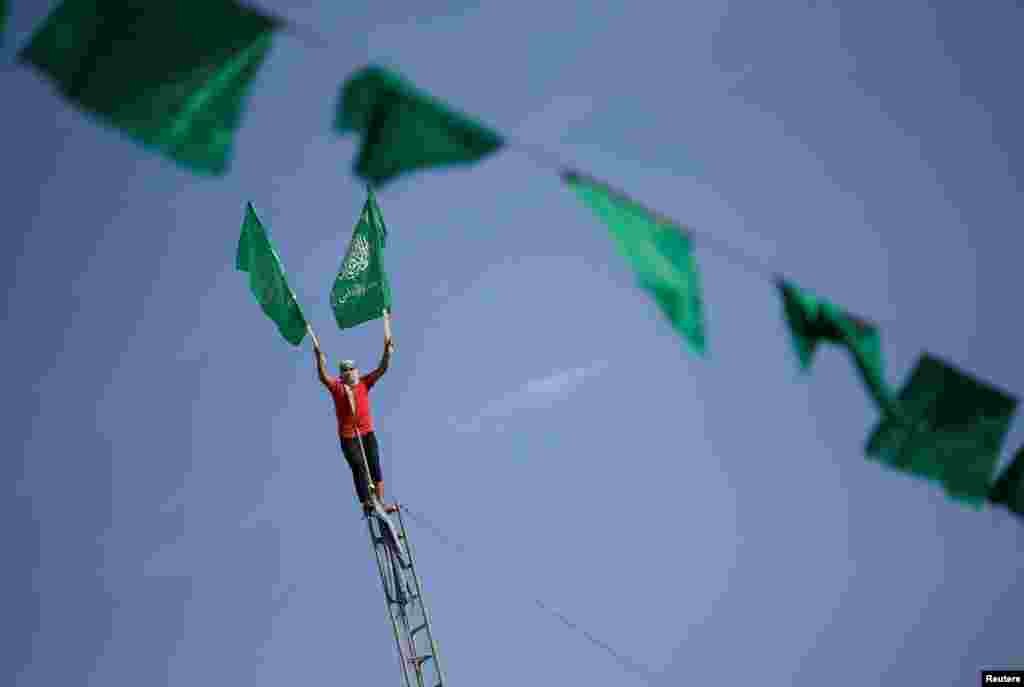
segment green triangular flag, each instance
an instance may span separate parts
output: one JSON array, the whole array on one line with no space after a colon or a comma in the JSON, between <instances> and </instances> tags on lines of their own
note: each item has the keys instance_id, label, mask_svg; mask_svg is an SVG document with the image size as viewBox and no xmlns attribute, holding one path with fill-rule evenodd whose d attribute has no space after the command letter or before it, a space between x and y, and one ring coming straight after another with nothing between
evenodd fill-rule
<instances>
[{"instance_id":1,"label":"green triangular flag","mask_svg":"<svg viewBox=\"0 0 1024 687\"><path fill-rule=\"evenodd\" d=\"M362 141L355 168L356 174L373 185L379 186L404 173L428 167L474 162L503 146L503 139L499 134L419 90L398 74L378 66L368 66L351 75L343 86L334 125L339 134L351 131L362 134Z\"/></svg>"},{"instance_id":2,"label":"green triangular flag","mask_svg":"<svg viewBox=\"0 0 1024 687\"><path fill-rule=\"evenodd\" d=\"M893 393L885 380L884 362L878 328L858 318L829 302L795 285L780 279L777 283L783 301L784 311L801 369L806 372L810 367L817 345L823 341L844 346L850 354L865 386L879 408L885 411L893 410Z\"/></svg>"},{"instance_id":3,"label":"green triangular flag","mask_svg":"<svg viewBox=\"0 0 1024 687\"><path fill-rule=\"evenodd\" d=\"M1016 452L1013 460L993 485L989 493L989 502L997 504L1001 504L1018 515L1024 516L1024 446Z\"/></svg>"},{"instance_id":4,"label":"green triangular flag","mask_svg":"<svg viewBox=\"0 0 1024 687\"><path fill-rule=\"evenodd\" d=\"M685 337L694 352L702 356L706 354L705 326L699 273L693 250L693 243L690 235L673 223L655 216L631 200L620 195L601 182L574 172L565 172L562 179L608 227L620 251L629 261L638 278L639 285L649 292L678 333Z\"/></svg>"},{"instance_id":5,"label":"green triangular flag","mask_svg":"<svg viewBox=\"0 0 1024 687\"><path fill-rule=\"evenodd\" d=\"M391 293L388 279L383 264L383 255L387 232L381 212L370 189L359 220L353 231L352 237L331 291L330 300L339 328L344 329L381 317L385 309L391 310Z\"/></svg>"},{"instance_id":6,"label":"green triangular flag","mask_svg":"<svg viewBox=\"0 0 1024 687\"><path fill-rule=\"evenodd\" d=\"M69 101L143 144L153 148L193 171L219 175L226 171L231 156L234 135L241 118L247 91L269 48L276 21L232 0L64 0L50 15L18 57L42 72Z\"/></svg>"},{"instance_id":7,"label":"green triangular flag","mask_svg":"<svg viewBox=\"0 0 1024 687\"><path fill-rule=\"evenodd\" d=\"M280 258L271 244L264 228L256 215L251 203L247 203L237 251L236 268L241 271L248 272L250 288L266 315L274 321L283 337L293 345L299 345L307 330L307 323L295 296L287 282Z\"/></svg>"},{"instance_id":8,"label":"green triangular flag","mask_svg":"<svg viewBox=\"0 0 1024 687\"><path fill-rule=\"evenodd\" d=\"M866 449L868 457L904 471L940 482L951 497L977 508L986 500L1000 452L1018 403L1017 399L962 372L927 353L921 356L910 378L899 393L899 413L885 416L870 436Z\"/></svg>"}]
</instances>

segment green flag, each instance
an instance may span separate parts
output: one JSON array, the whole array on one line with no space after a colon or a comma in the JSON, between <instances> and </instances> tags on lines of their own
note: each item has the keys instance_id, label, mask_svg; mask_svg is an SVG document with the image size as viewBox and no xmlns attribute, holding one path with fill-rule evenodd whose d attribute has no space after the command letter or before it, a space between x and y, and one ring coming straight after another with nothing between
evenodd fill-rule
<instances>
[{"instance_id":1,"label":"green flag","mask_svg":"<svg viewBox=\"0 0 1024 687\"><path fill-rule=\"evenodd\" d=\"M293 345L299 345L307 330L307 324L296 298L287 282L280 258L271 244L264 228L256 215L251 203L247 203L236 259L236 268L241 271L248 272L250 288L266 315L274 321L283 337Z\"/></svg>"},{"instance_id":2,"label":"green flag","mask_svg":"<svg viewBox=\"0 0 1024 687\"><path fill-rule=\"evenodd\" d=\"M844 346L850 354L865 386L879 408L885 411L893 411L893 392L885 381L884 364L879 333L876 327L852 315L831 303L795 285L780 279L777 283L783 302L785 315L801 370L806 371L810 368L817 345L823 341Z\"/></svg>"},{"instance_id":3,"label":"green flag","mask_svg":"<svg viewBox=\"0 0 1024 687\"><path fill-rule=\"evenodd\" d=\"M1024 516L1024 447L1018 450L1011 463L997 480L990 490L989 495L989 502L1003 505L1016 514Z\"/></svg>"},{"instance_id":4,"label":"green flag","mask_svg":"<svg viewBox=\"0 0 1024 687\"><path fill-rule=\"evenodd\" d=\"M940 482L951 497L977 508L986 500L1000 452L1018 403L1017 399L966 374L928 354L923 354L899 395L899 413L884 416L869 438L866 449L868 457L898 469Z\"/></svg>"},{"instance_id":5,"label":"green flag","mask_svg":"<svg viewBox=\"0 0 1024 687\"><path fill-rule=\"evenodd\" d=\"M382 215L371 188L365 203L331 292L330 299L338 326L344 329L381 317L384 309L391 310L391 292L386 272L383 265L383 253L387 234Z\"/></svg>"},{"instance_id":6,"label":"green flag","mask_svg":"<svg viewBox=\"0 0 1024 687\"><path fill-rule=\"evenodd\" d=\"M402 174L423 168L474 162L503 146L503 140L497 133L421 91L396 73L377 66L368 66L354 73L343 85L334 125L339 134L352 131L363 135L355 169L356 174L373 185L379 186Z\"/></svg>"},{"instance_id":7,"label":"green flag","mask_svg":"<svg viewBox=\"0 0 1024 687\"><path fill-rule=\"evenodd\" d=\"M64 0L38 29L18 57L48 77L61 94L78 107L193 171L214 175L226 172L249 86L269 50L276 21L232 0Z\"/></svg>"},{"instance_id":8,"label":"green flag","mask_svg":"<svg viewBox=\"0 0 1024 687\"><path fill-rule=\"evenodd\" d=\"M694 352L702 356L706 354L705 328L699 273L693 250L693 242L688 233L673 223L657 216L598 181L575 172L565 172L562 179L608 227L620 251L629 261L638 278L639 285L651 295L678 333L686 339Z\"/></svg>"},{"instance_id":9,"label":"green flag","mask_svg":"<svg viewBox=\"0 0 1024 687\"><path fill-rule=\"evenodd\" d=\"M7 0L0 0L0 45L3 45L3 38L9 11Z\"/></svg>"}]
</instances>

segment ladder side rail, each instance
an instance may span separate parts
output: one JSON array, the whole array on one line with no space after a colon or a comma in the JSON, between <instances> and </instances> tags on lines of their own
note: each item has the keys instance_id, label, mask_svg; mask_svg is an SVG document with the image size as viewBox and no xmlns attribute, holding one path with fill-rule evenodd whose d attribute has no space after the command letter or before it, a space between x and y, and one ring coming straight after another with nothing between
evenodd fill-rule
<instances>
[{"instance_id":1,"label":"ladder side rail","mask_svg":"<svg viewBox=\"0 0 1024 687\"><path fill-rule=\"evenodd\" d=\"M373 549L385 595L385 601L392 627L398 653L398 659L405 687L413 687L409 680L408 671L402 645L399 626L395 618L387 585L387 575L378 545L380 538L375 535L373 526L372 517L366 517L371 545ZM380 546L387 548L386 543L381 542Z\"/></svg>"},{"instance_id":2,"label":"ladder side rail","mask_svg":"<svg viewBox=\"0 0 1024 687\"><path fill-rule=\"evenodd\" d=\"M396 599L404 599L404 603L400 602L395 604L402 636L408 646L409 654L405 659L411 668L415 677L417 687L427 687L424 682L422 671L422 662L417 659L421 656L417 650L415 638L410 629L408 613L411 602L407 595L407 583L401 562L396 553L385 543L384 547L390 568L394 576L396 587Z\"/></svg>"},{"instance_id":3,"label":"ladder side rail","mask_svg":"<svg viewBox=\"0 0 1024 687\"><path fill-rule=\"evenodd\" d=\"M433 631L419 576L416 569L413 549L404 522L401 505L397 511L401 538L405 541L405 551L409 560L409 571L412 576L415 587L416 599L422 612L423 622L425 626L426 634L430 647L435 671L439 682L433 687L444 687L444 675L436 641L433 636Z\"/></svg>"}]
</instances>

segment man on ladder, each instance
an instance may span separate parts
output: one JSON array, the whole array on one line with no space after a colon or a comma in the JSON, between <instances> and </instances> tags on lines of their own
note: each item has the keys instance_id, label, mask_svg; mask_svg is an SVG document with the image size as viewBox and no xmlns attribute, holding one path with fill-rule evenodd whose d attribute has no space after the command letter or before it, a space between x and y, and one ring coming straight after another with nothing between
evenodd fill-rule
<instances>
[{"instance_id":1,"label":"man on ladder","mask_svg":"<svg viewBox=\"0 0 1024 687\"><path fill-rule=\"evenodd\" d=\"M373 499L375 495L387 512L395 512L396 506L384 504L383 480L380 465L378 445L374 429L369 399L369 391L388 368L393 347L389 336L385 338L384 350L378 367L363 377L352 360L342 360L339 366L340 377L330 377L326 371L326 356L315 343L314 348L319 379L333 397L342 452L352 471L355 488L360 502L368 513L373 509ZM373 481L375 494L371 494L369 486L370 477ZM366 474L367 466L370 474Z\"/></svg>"}]
</instances>

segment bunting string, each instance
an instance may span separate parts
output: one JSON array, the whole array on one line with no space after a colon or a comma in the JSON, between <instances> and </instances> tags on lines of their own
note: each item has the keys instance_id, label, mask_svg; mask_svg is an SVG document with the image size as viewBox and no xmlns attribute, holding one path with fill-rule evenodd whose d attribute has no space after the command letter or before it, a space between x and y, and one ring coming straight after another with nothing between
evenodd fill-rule
<instances>
[{"instance_id":1,"label":"bunting string","mask_svg":"<svg viewBox=\"0 0 1024 687\"><path fill-rule=\"evenodd\" d=\"M563 625L587 640L590 644L606 653L623 668L644 680L653 687L659 680L658 675L649 668L636 662L593 634L541 599L520 591L522 598L559 621ZM408 508L404 503L399 506L417 524L428 531L440 542L461 555L472 553L467 547L445 534L424 515Z\"/></svg>"}]
</instances>

